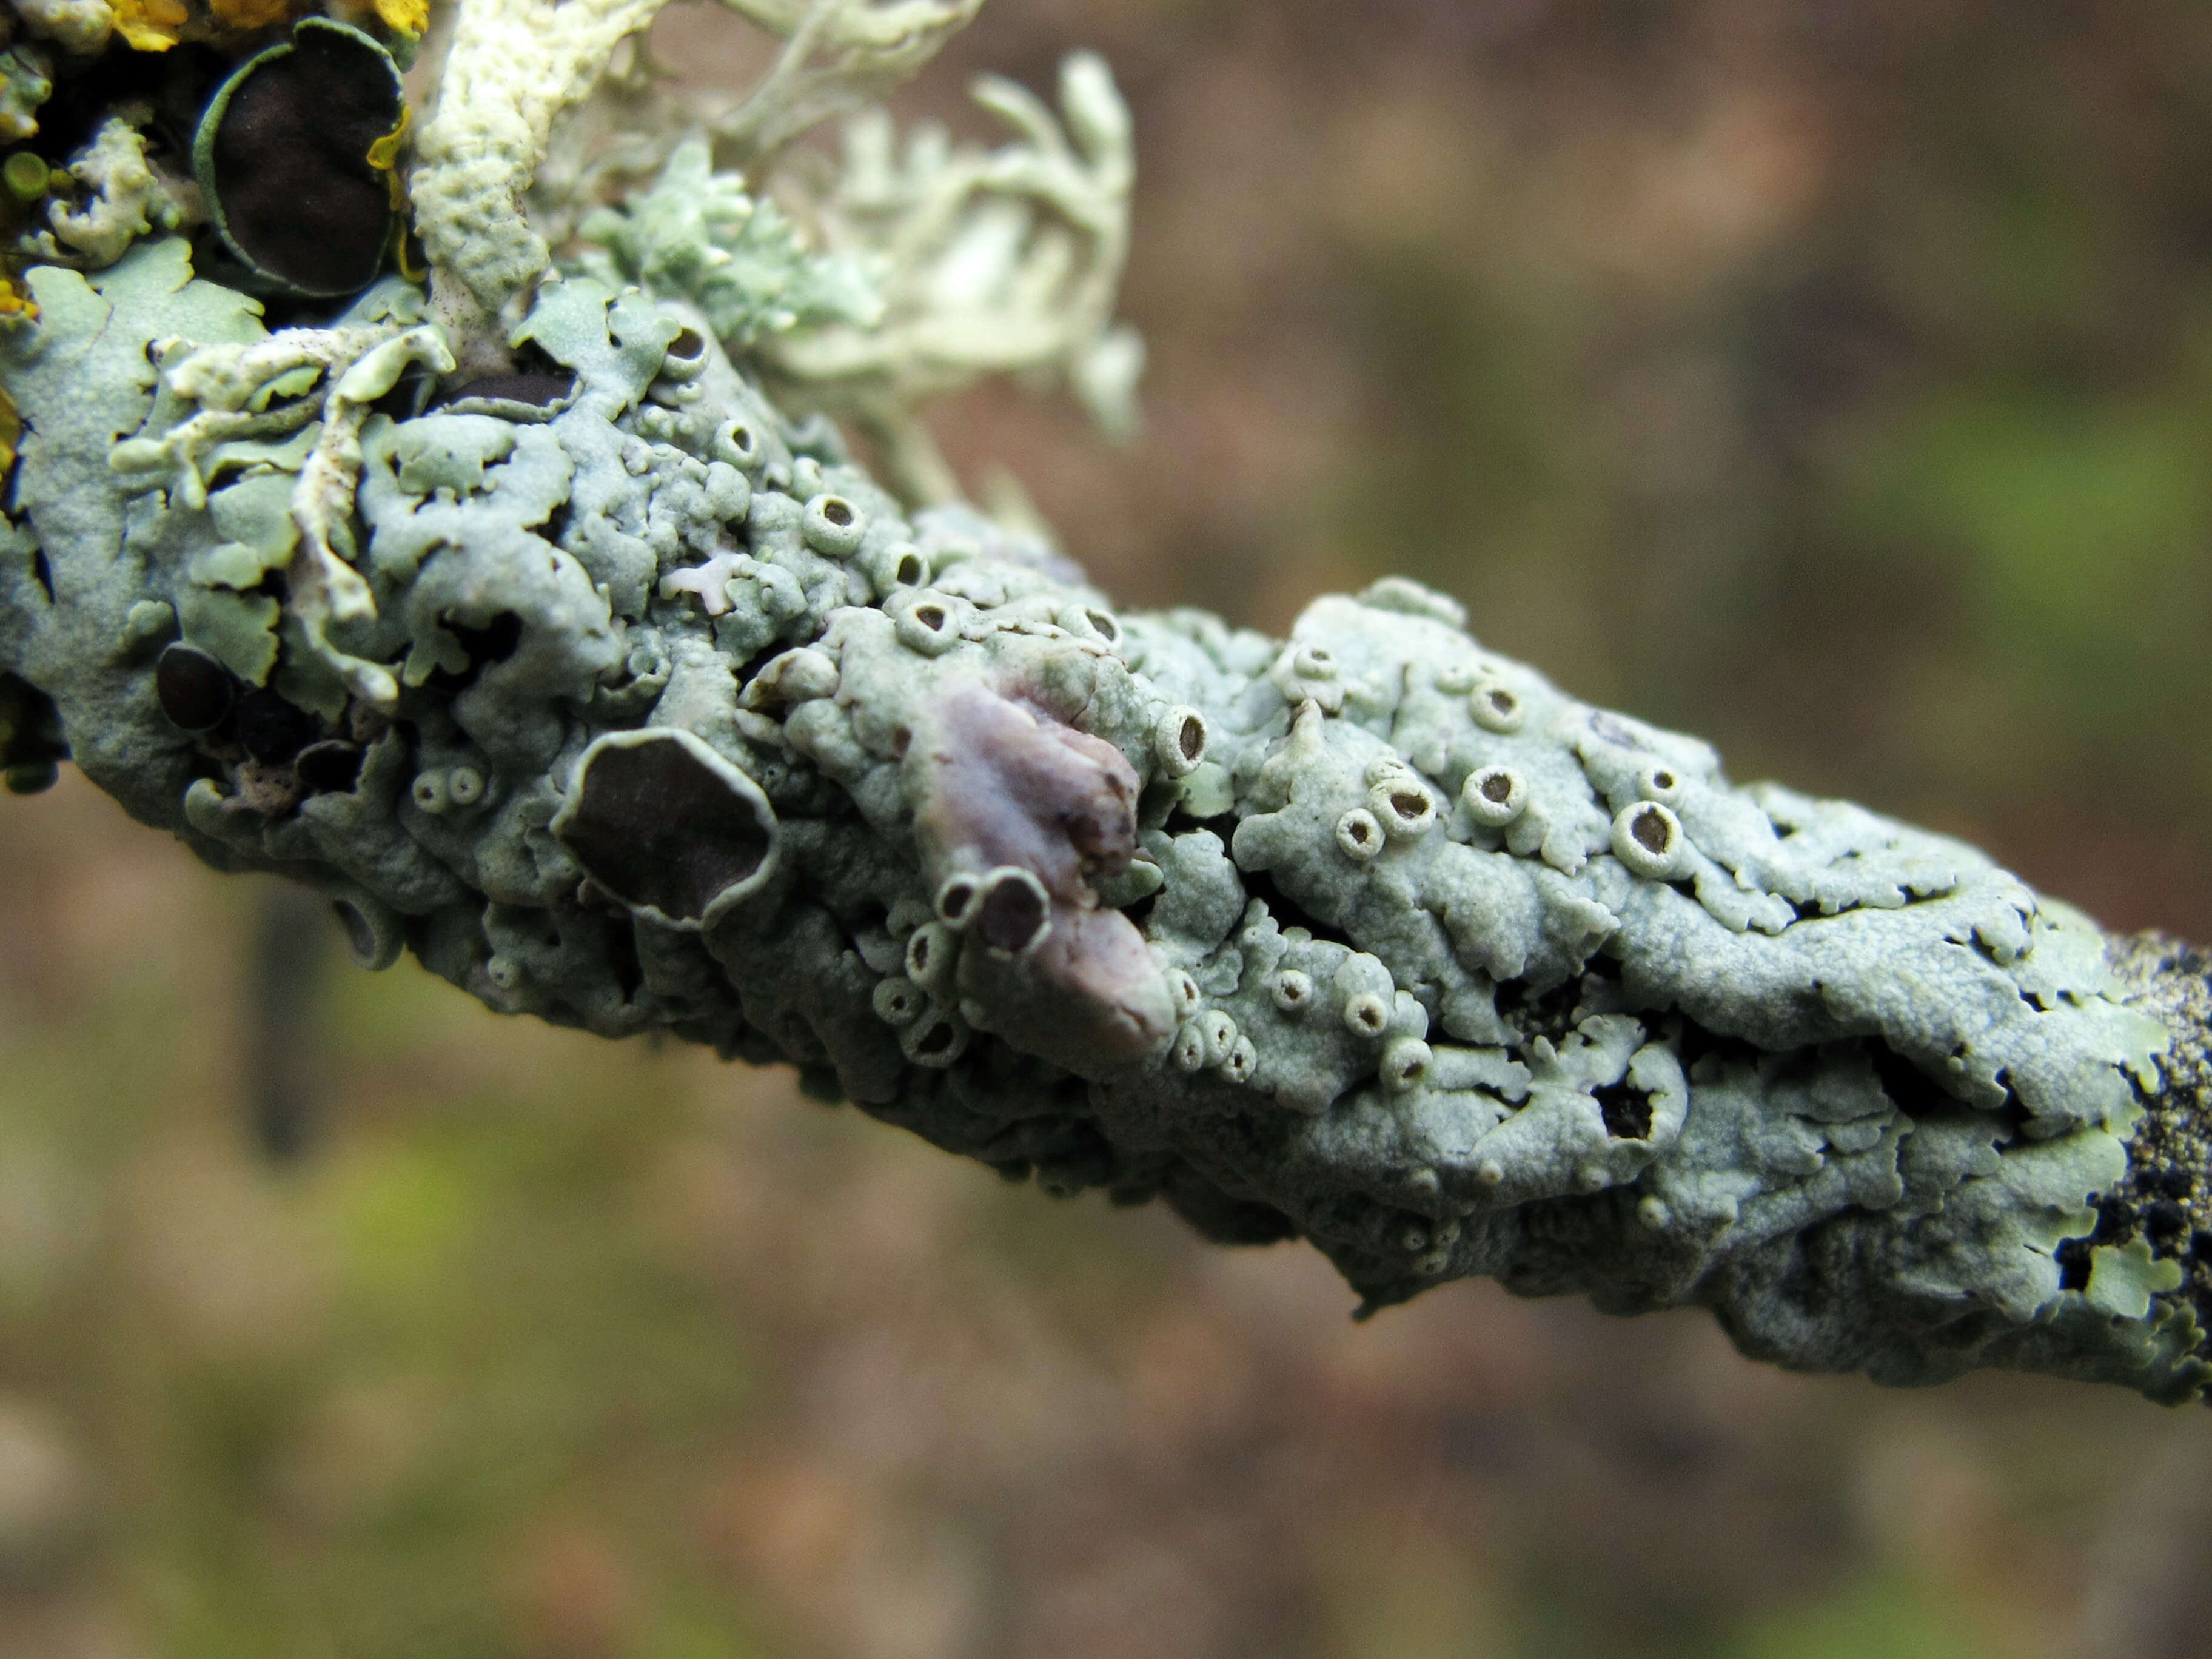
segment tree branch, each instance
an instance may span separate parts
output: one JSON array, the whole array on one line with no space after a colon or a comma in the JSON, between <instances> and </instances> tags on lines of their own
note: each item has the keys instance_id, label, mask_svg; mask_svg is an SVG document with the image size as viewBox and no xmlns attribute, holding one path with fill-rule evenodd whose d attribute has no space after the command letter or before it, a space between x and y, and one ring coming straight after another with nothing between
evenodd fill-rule
<instances>
[{"instance_id":1,"label":"tree branch","mask_svg":"<svg viewBox=\"0 0 2212 1659\"><path fill-rule=\"evenodd\" d=\"M33 766L59 732L93 780L221 866L276 870L323 887L373 966L404 951L492 1006L617 1036L663 1029L748 1060L796 1063L811 1087L1052 1191L1164 1200L1217 1240L1312 1239L1374 1309L1476 1273L1529 1294L1583 1291L1612 1310L1708 1305L1749 1353L1911 1383L2000 1364L2191 1396L2204 1380L2197 1228L2208 996L2203 959L2160 939L2113 942L1968 848L1844 805L1730 783L1706 745L1583 705L1467 635L1452 601L1401 580L1316 603L1282 642L1192 612L1121 617L1065 562L957 507L907 515L816 426L793 427L746 382L686 310L578 278L547 284L519 336L559 370L547 402L482 397L417 416L386 405L361 422L348 548L373 604L310 619L268 579L301 545L294 474L318 448L240 438L200 458L205 506L112 466L198 416L186 354L150 343L258 339L245 302L191 277L179 243L143 245L107 272L32 271L41 321L0 346L0 374L27 426L0 587L0 656L15 677L9 763ZM364 702L318 644L389 673L396 702Z\"/></svg>"},{"instance_id":2,"label":"tree branch","mask_svg":"<svg viewBox=\"0 0 2212 1659\"><path fill-rule=\"evenodd\" d=\"M581 100L654 0L469 0L412 173L435 298L391 279L320 329L265 330L257 301L195 276L185 241L143 240L99 271L33 265L0 332L0 428L20 449L0 544L0 769L33 790L63 758L219 867L275 871L321 888L368 967L408 954L492 1006L617 1036L664 1030L752 1062L796 1064L808 1087L1052 1192L1164 1202L1224 1243L1310 1238L1375 1310L1468 1274L1623 1311L1708 1306L1747 1352L1789 1365L1923 1383L1991 1364L2124 1383L2164 1401L2203 1392L2212 1291L2204 1113L2212 1001L2203 957L2158 936L2117 941L1967 848L1846 805L1731 781L1707 744L1583 704L1471 637L1453 600L1402 580L1316 602L1281 641L1190 611L1123 617L1054 552L954 502L911 513L851 462L829 420L787 418L714 335L802 382L888 387L855 403L938 487L910 404L933 386L995 364L1007 318L1103 412L1128 414L1138 348L1109 324L1130 183L1127 125L1102 64L1077 59L1064 85L1072 149L1039 104L994 89L1030 144L970 159L920 143L900 189L836 198L883 208L891 336L837 335L852 374L783 337L836 275L697 152L601 228L641 287L554 271L520 200L561 110ZM927 55L975 2L732 0L794 38L789 110L827 106ZM1035 198L1090 238L1090 255L1021 202Z\"/></svg>"}]
</instances>

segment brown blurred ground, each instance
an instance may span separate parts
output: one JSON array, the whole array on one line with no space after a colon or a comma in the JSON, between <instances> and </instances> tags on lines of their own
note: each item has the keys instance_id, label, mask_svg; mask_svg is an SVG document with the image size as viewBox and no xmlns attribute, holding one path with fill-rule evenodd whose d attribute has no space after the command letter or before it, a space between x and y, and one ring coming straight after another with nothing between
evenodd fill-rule
<instances>
[{"instance_id":1,"label":"brown blurred ground","mask_svg":"<svg viewBox=\"0 0 2212 1659\"><path fill-rule=\"evenodd\" d=\"M2179 1656L2212 1651L2212 1417L2023 1378L1985 1377L1921 1395L1753 1368L1696 1316L1626 1322L1458 1285L1355 1328L1348 1296L1310 1252L1202 1249L1164 1216L1054 1202L797 1096L787 1078L501 1021L416 972L331 969L305 1074L324 1080L325 1143L297 1168L272 1173L246 1145L252 884L215 878L74 780L0 817L0 1655L59 1659L1243 1659ZM995 0L908 102L947 115L978 68L1046 85L1066 49L1104 49L1134 105L1144 177L1127 308L1152 343L1146 436L1109 452L1066 410L980 392L941 422L970 479L1005 461L1103 583L1130 604L1199 603L1279 629L1313 592L1400 568L1460 593L1481 636L1586 694L1713 737L1737 771L1850 795L1973 838L2112 923L2212 934L2212 14L2192 3L1552 0ZM670 52L693 63L711 30L678 16Z\"/></svg>"}]
</instances>

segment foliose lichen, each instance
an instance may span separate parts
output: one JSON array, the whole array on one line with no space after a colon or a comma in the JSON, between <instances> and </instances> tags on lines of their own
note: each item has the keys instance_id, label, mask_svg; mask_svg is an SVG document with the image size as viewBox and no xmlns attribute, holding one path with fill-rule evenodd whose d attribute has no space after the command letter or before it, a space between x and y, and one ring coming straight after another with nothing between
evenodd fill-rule
<instances>
[{"instance_id":1,"label":"foliose lichen","mask_svg":"<svg viewBox=\"0 0 2212 1659\"><path fill-rule=\"evenodd\" d=\"M765 338L804 325L875 323L884 304L855 260L814 254L773 201L755 198L738 173L714 171L708 140L696 136L677 146L658 180L620 206L602 209L582 220L578 234L600 247L585 254L578 267L617 283L634 282L696 307L715 337L733 350L751 348Z\"/></svg>"}]
</instances>

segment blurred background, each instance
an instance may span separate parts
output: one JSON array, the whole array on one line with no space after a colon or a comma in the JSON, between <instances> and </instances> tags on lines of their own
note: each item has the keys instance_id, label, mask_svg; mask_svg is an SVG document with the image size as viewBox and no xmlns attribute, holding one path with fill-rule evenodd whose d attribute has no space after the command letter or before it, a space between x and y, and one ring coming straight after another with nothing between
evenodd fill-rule
<instances>
[{"instance_id":1,"label":"blurred background","mask_svg":"<svg viewBox=\"0 0 2212 1659\"><path fill-rule=\"evenodd\" d=\"M322 957L317 914L207 872L70 775L52 795L0 805L0 1653L43 1659L1558 1659L2182 1656L2212 1652L2212 1413L2006 1376L1911 1395L1751 1366L1699 1316L1621 1322L1462 1283L1353 1328L1350 1297L1310 1251L1204 1249L1163 1215L1050 1200L712 1057L503 1022L408 965L374 977ZM2212 933L2212 15L2195 0L994 0L902 106L959 120L967 77L988 68L1045 88L1067 49L1104 50L1134 108L1143 168L1125 310L1151 342L1146 434L1109 451L1068 410L988 388L944 410L939 430L972 483L1003 463L1124 604L1200 604L1279 630L1313 593L1402 570L1466 599L1480 636L1585 696L1714 738L1736 774L1844 795L1972 839L2113 926ZM712 66L734 27L672 11L663 52ZM256 1115L306 1128L287 1158L256 1147Z\"/></svg>"}]
</instances>

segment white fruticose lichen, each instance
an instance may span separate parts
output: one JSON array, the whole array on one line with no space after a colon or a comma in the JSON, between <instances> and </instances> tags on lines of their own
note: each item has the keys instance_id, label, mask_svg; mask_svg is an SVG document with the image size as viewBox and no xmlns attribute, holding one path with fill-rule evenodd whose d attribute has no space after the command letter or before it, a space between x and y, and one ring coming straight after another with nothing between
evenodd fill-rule
<instances>
[{"instance_id":1,"label":"white fruticose lichen","mask_svg":"<svg viewBox=\"0 0 2212 1659\"><path fill-rule=\"evenodd\" d=\"M758 87L715 124L718 135L732 141L747 157L768 156L822 122L872 104L921 69L951 36L974 20L984 0L722 0L730 8L787 42L774 69Z\"/></svg>"},{"instance_id":2,"label":"white fruticose lichen","mask_svg":"<svg viewBox=\"0 0 2212 1659\"><path fill-rule=\"evenodd\" d=\"M51 41L65 52L88 56L97 52L106 46L115 24L115 16L106 0L9 0L10 6L29 35Z\"/></svg>"},{"instance_id":3,"label":"white fruticose lichen","mask_svg":"<svg viewBox=\"0 0 2212 1659\"><path fill-rule=\"evenodd\" d=\"M888 116L878 111L848 128L845 164L833 187L811 205L828 248L878 271L884 309L880 320L798 331L768 343L764 360L780 390L799 407L821 409L870 433L889 458L894 486L917 501L954 500L960 490L912 411L920 404L992 374L1050 374L1062 380L1109 434L1131 428L1143 349L1134 332L1112 325L1113 306L1127 252L1134 163L1128 116L1103 59L1078 53L1062 65L1060 118L1023 87L994 76L979 81L974 96L1015 130L1018 142L990 149L951 143L940 129L923 128L899 147Z\"/></svg>"},{"instance_id":4,"label":"white fruticose lichen","mask_svg":"<svg viewBox=\"0 0 2212 1659\"><path fill-rule=\"evenodd\" d=\"M1134 162L1127 112L1102 59L1078 53L1063 65L1060 117L1017 84L986 76L975 96L1014 130L1015 141L993 148L953 143L940 128L923 126L900 145L886 113L873 110L848 125L842 169L796 168L777 181L797 202L806 234L736 172L714 169L713 123L674 143L654 183L622 204L564 221L587 245L572 267L611 280L629 280L696 305L723 345L757 362L787 407L826 413L866 433L884 458L889 483L908 501L928 503L957 500L962 491L918 414L923 404L994 374L1048 378L1066 386L1110 434L1131 430L1144 352L1135 331L1113 323L1113 307L1127 252ZM570 197L602 177L578 160L568 167ZM643 155L617 151L600 165L636 168Z\"/></svg>"},{"instance_id":5,"label":"white fruticose lichen","mask_svg":"<svg viewBox=\"0 0 2212 1659\"><path fill-rule=\"evenodd\" d=\"M177 230L186 222L186 208L176 186L149 164L143 135L131 120L112 116L102 124L92 141L72 158L66 171L88 192L83 205L76 208L59 199L47 205L49 228L26 238L24 252L42 260L97 268L112 264L137 238Z\"/></svg>"},{"instance_id":6,"label":"white fruticose lichen","mask_svg":"<svg viewBox=\"0 0 2212 1659\"><path fill-rule=\"evenodd\" d=\"M550 268L550 250L526 216L522 198L546 149L555 118L591 94L618 42L648 26L664 0L472 0L458 8L432 106L415 139L415 161L409 179L415 228L432 263L440 308L450 325L472 337L507 325L510 312Z\"/></svg>"},{"instance_id":7,"label":"white fruticose lichen","mask_svg":"<svg viewBox=\"0 0 2212 1659\"><path fill-rule=\"evenodd\" d=\"M2184 1141L2160 1066L2206 1069L2117 975L2105 937L1971 849L1848 805L1730 781L1709 746L1589 706L1476 642L1453 600L1402 580L1315 602L1280 641L1194 613L1123 615L1045 544L951 501L913 509L853 464L832 422L792 417L759 383L881 388L842 405L864 422L984 362L1075 362L1101 349L1127 204L1127 129L1102 69L1077 59L1062 89L1072 146L1039 105L992 93L1028 140L1011 152L910 160L824 218L888 226L881 331L773 325L807 257L775 240L776 279L724 282L760 209L696 149L660 187L598 227L615 269L548 270L517 201L554 111L577 97L643 5L465 0L416 205L437 266L480 307L442 313L410 282L386 279L321 326L266 330L257 300L196 276L182 240L136 240L106 269L32 268L36 317L0 335L0 381L24 427L0 544L0 760L10 781L43 782L64 745L89 777L214 862L319 882L367 965L412 953L491 1006L615 1036L665 1030L738 1058L795 1062L813 1088L1051 1190L1161 1199L1218 1240L1312 1239L1374 1308L1471 1273L1531 1293L1583 1291L1613 1310L1709 1305L1750 1352L1905 1382L2008 1364L2189 1398L2212 1376L2179 1245L2113 1231L2114 1206ZM960 6L745 3L812 52L832 17L913 21L925 46ZM963 327L1030 314L1028 343L963 343ZM1046 233L1046 207L1087 228L1088 253ZM789 108L830 95L794 70ZM488 337L512 362L461 363Z\"/></svg>"},{"instance_id":8,"label":"white fruticose lichen","mask_svg":"<svg viewBox=\"0 0 2212 1659\"><path fill-rule=\"evenodd\" d=\"M463 337L465 360L495 362L497 334L550 264L547 241L526 213L525 198L547 152L556 118L588 100L606 74L618 46L647 27L665 0L471 0L459 8L430 111L416 138L410 185L416 228L429 256L440 311ZM745 100L714 126L750 159L764 159L809 127L865 103L915 70L975 15L982 0L726 0L724 3L787 41L775 68Z\"/></svg>"}]
</instances>

